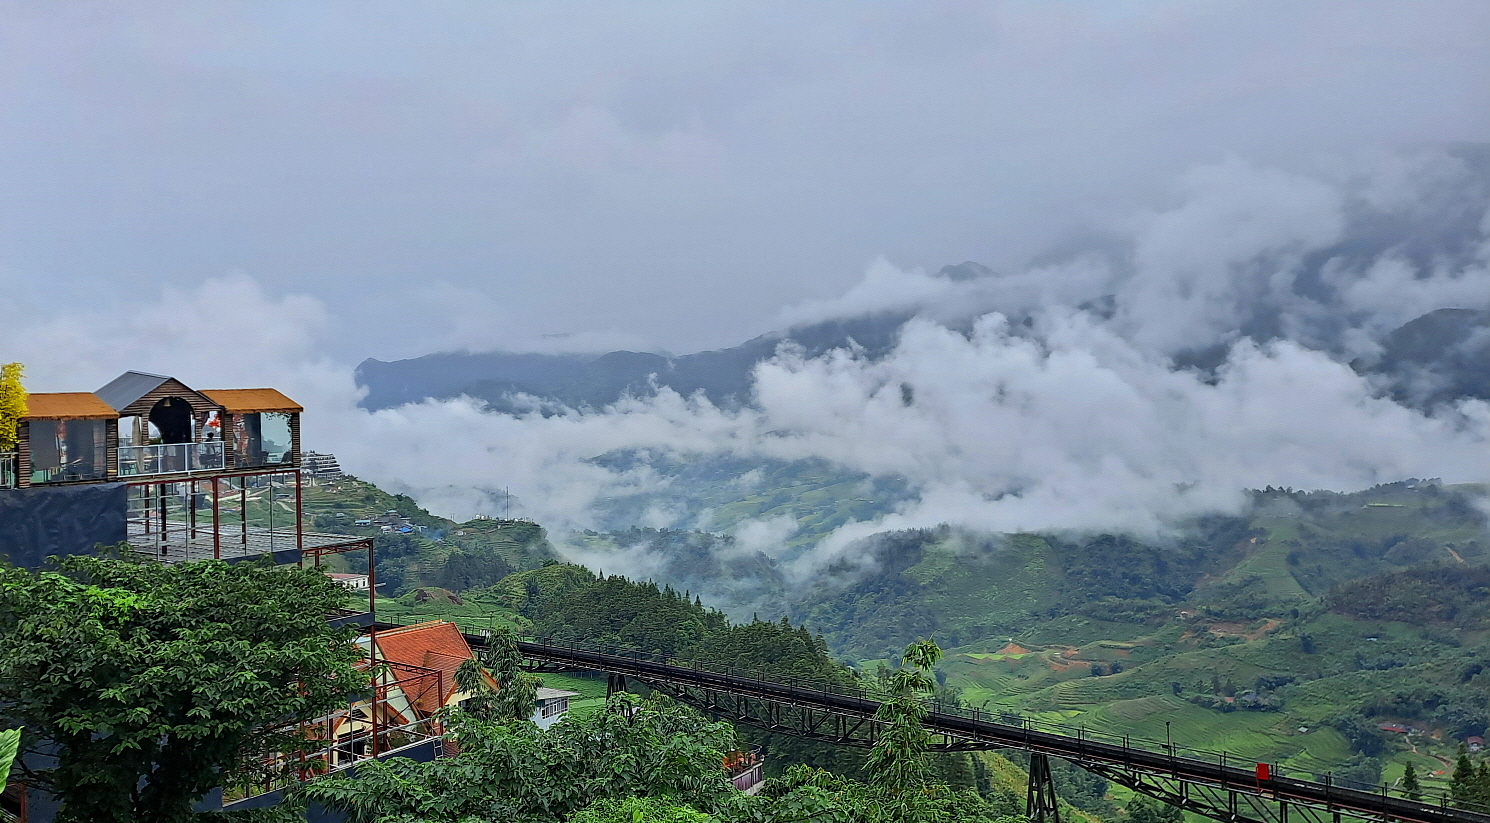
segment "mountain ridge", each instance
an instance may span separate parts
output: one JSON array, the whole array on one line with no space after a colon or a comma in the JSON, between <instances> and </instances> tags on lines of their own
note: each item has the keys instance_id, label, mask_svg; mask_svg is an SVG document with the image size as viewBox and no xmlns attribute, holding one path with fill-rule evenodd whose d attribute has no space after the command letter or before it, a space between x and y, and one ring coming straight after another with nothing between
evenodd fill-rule
<instances>
[{"instance_id":1,"label":"mountain ridge","mask_svg":"<svg viewBox=\"0 0 1490 823\"><path fill-rule=\"evenodd\" d=\"M718 408L738 408L750 402L755 367L777 355L783 346L791 346L809 360L836 349L854 349L873 361L894 350L904 325L919 314L901 309L804 324L758 336L735 346L677 356L620 350L597 354L552 354L501 352L447 352L394 361L367 358L356 367L355 380L367 392L358 405L372 412L405 404L467 396L482 402L490 412L513 413L558 408L601 409L627 396L646 398L665 388L687 397L700 393ZM1490 400L1490 310L1444 307L1422 314L1382 336L1378 357L1357 357L1348 364L1358 373L1372 378L1393 400L1424 410L1462 399ZM1218 344L1177 352L1172 362L1175 369L1192 368L1211 373L1226 360L1230 346ZM1021 333L1026 321L1015 317L1010 330ZM951 329L967 335L971 327L952 321ZM1259 331L1261 342L1276 338L1275 333Z\"/></svg>"},{"instance_id":2,"label":"mountain ridge","mask_svg":"<svg viewBox=\"0 0 1490 823\"><path fill-rule=\"evenodd\" d=\"M825 321L761 335L733 347L675 356L620 350L601 354L469 353L439 353L398 361L365 360L356 368L356 383L369 391L359 405L373 411L425 400L469 396L482 401L493 411L522 411L532 406L517 399L522 395L575 408L601 408L627 395L646 396L665 386L687 397L700 392L717 406L734 407L747 401L752 385L751 372L757 364L771 358L784 343L799 346L808 357L816 357L832 349L856 345L877 357L892 348L900 326L911 317L907 312L890 312L849 319Z\"/></svg>"}]
</instances>

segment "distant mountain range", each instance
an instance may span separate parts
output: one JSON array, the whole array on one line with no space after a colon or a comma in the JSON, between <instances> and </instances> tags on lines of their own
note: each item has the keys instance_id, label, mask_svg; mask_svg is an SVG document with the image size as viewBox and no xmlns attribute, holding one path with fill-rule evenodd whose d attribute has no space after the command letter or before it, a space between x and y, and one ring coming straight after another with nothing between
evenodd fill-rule
<instances>
[{"instance_id":1,"label":"distant mountain range","mask_svg":"<svg viewBox=\"0 0 1490 823\"><path fill-rule=\"evenodd\" d=\"M1386 378L1393 396L1401 401L1427 407L1461 398L1490 399L1490 312L1465 309L1439 309L1416 318L1386 336L1382 357L1370 371Z\"/></svg>"},{"instance_id":2,"label":"distant mountain range","mask_svg":"<svg viewBox=\"0 0 1490 823\"><path fill-rule=\"evenodd\" d=\"M467 396L484 401L494 412L531 408L517 398L521 395L573 408L600 408L628 395L649 396L664 386L686 396L702 391L714 404L731 408L749 400L754 366L774 356L783 343L799 345L809 357L857 343L873 356L893 349L900 328L912 315L908 312L830 321L759 336L734 347L671 357L650 353L615 351L603 354L441 353L405 360L386 362L368 358L357 367L356 380L369 391L361 405L371 411L429 399Z\"/></svg>"},{"instance_id":3,"label":"distant mountain range","mask_svg":"<svg viewBox=\"0 0 1490 823\"><path fill-rule=\"evenodd\" d=\"M783 344L798 347L807 358L854 345L874 359L894 349L901 328L915 312L901 311L819 322L759 336L734 347L671 357L653 353L614 351L602 354L440 353L390 362L369 358L356 367L356 381L368 391L360 405L372 411L425 400L468 396L484 402L493 412L512 412L536 407L601 408L627 395L646 397L665 387L688 397L700 391L715 405L733 409L750 401L754 367L774 356ZM1424 314L1383 337L1381 356L1372 362L1355 361L1354 369L1377 380L1381 389L1400 401L1422 409L1462 398L1490 399L1490 311L1445 307ZM1209 369L1224 361L1225 352L1188 352L1176 358L1176 366ZM971 269L988 270L971 263L943 269L942 275L963 280Z\"/></svg>"}]
</instances>

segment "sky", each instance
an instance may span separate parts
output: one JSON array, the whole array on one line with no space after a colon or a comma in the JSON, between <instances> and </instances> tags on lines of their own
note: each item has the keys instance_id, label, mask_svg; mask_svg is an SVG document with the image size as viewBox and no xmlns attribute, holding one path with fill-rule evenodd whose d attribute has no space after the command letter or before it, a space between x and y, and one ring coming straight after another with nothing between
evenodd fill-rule
<instances>
[{"instance_id":1,"label":"sky","mask_svg":"<svg viewBox=\"0 0 1490 823\"><path fill-rule=\"evenodd\" d=\"M915 270L973 259L1006 271L1072 233L1107 231L1140 210L1173 201L1188 170L1234 159L1289 171L1327 159L1414 145L1490 139L1490 7L1482 2L926 2L706 3L318 2L0 3L0 283L26 319L100 313L229 280L254 283L270 299L317 301L324 329L316 350L342 364L466 348L692 351L729 345L776 327L793 306L840 296L878 259Z\"/></svg>"},{"instance_id":2,"label":"sky","mask_svg":"<svg viewBox=\"0 0 1490 823\"><path fill-rule=\"evenodd\" d=\"M0 3L0 361L24 361L31 391L93 390L127 368L175 375L196 388L276 385L304 404L306 448L335 452L348 470L454 518L500 513L505 489L552 534L598 525L603 500L639 493L656 500L643 525L714 529L711 512L669 506L671 480L644 467L606 468L590 458L623 448L665 456L827 461L845 472L904 478L909 493L888 514L843 526L792 563L805 580L881 530L951 524L990 531L1114 529L1161 537L1198 514L1241 510L1245 488L1356 489L1413 476L1486 482L1490 402L1465 399L1431 408L1392 400L1381 383L1351 367L1381 358L1385 334L1434 308L1490 309L1490 3L1476 2L1113 2L862 3ZM463 397L371 412L358 408L354 364L450 350L691 351L726 346L786 325L879 311L915 315L882 358L849 348L812 358L787 347L757 368L751 402L729 410L671 392L552 415L496 414ZM778 518L730 525L740 545L773 553L797 532ZM1176 367L1176 356L1210 346L1222 352L1211 373ZM997 274L954 282L937 270L970 259ZM603 567L646 572L645 556Z\"/></svg>"}]
</instances>

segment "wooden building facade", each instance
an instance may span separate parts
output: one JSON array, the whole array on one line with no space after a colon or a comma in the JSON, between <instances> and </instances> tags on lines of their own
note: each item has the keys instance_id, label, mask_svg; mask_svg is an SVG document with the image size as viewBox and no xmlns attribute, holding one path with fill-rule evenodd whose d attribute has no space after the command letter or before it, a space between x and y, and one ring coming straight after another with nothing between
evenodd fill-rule
<instances>
[{"instance_id":1,"label":"wooden building facade","mask_svg":"<svg viewBox=\"0 0 1490 823\"><path fill-rule=\"evenodd\" d=\"M107 482L166 476L206 477L256 471L290 471L299 469L301 457L300 426L301 406L274 388L195 390L173 377L128 371L95 392L33 393L27 396L28 411L19 422L17 450L5 475L0 477L0 487Z\"/></svg>"}]
</instances>

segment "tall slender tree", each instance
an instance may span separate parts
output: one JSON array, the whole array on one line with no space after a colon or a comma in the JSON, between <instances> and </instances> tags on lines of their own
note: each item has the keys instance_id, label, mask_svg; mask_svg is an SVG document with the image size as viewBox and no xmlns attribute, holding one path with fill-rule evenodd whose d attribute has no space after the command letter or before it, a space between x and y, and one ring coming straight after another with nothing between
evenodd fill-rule
<instances>
[{"instance_id":1,"label":"tall slender tree","mask_svg":"<svg viewBox=\"0 0 1490 823\"><path fill-rule=\"evenodd\" d=\"M1486 798L1485 783L1490 782L1490 774L1486 774L1483 768L1478 770L1461 743L1455 766L1450 778L1450 798L1454 805L1460 808L1479 810L1483 808Z\"/></svg>"},{"instance_id":2,"label":"tall slender tree","mask_svg":"<svg viewBox=\"0 0 1490 823\"><path fill-rule=\"evenodd\" d=\"M912 821L923 820L925 795L933 788L928 779L927 757L929 735L922 723L928 711L926 700L937 685L931 673L943 653L931 639L912 643L904 653L901 668L890 675L887 682L888 694L875 715L884 724L866 762L871 784L886 795L894 819Z\"/></svg>"},{"instance_id":3,"label":"tall slender tree","mask_svg":"<svg viewBox=\"0 0 1490 823\"><path fill-rule=\"evenodd\" d=\"M1403 797L1415 801L1421 800L1421 789L1419 780L1414 767L1410 762L1405 767L1401 785Z\"/></svg>"},{"instance_id":4,"label":"tall slender tree","mask_svg":"<svg viewBox=\"0 0 1490 823\"><path fill-rule=\"evenodd\" d=\"M0 365L0 452L14 451L18 443L18 421L27 413L26 392L21 381L25 369L21 363L14 362Z\"/></svg>"}]
</instances>

